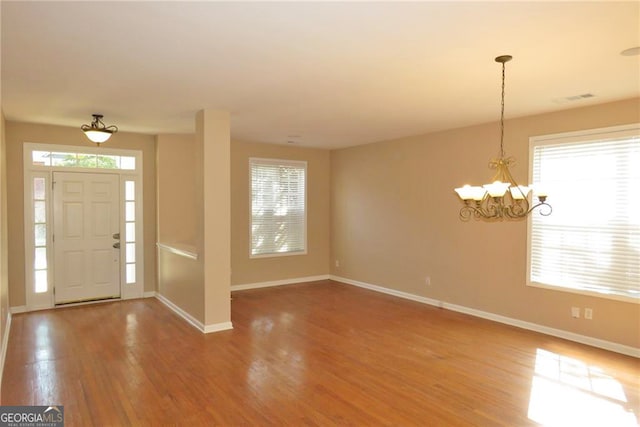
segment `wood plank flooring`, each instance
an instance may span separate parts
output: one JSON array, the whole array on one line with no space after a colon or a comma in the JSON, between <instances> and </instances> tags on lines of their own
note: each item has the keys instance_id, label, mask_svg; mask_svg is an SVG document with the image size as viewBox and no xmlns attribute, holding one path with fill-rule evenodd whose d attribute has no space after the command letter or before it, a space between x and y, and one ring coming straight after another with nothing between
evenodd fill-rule
<instances>
[{"instance_id":1,"label":"wood plank flooring","mask_svg":"<svg viewBox=\"0 0 640 427\"><path fill-rule=\"evenodd\" d=\"M233 330L203 335L154 299L134 300L14 315L2 386L2 405L63 404L67 426L182 425L259 426L279 425L508 426L551 425L637 426L640 412L640 361L633 358L329 281L234 292L232 304Z\"/></svg>"}]
</instances>

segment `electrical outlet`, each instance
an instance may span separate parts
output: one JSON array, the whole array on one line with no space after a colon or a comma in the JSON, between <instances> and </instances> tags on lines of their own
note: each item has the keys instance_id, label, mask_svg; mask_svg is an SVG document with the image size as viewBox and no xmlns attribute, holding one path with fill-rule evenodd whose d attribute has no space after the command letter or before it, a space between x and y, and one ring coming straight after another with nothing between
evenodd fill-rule
<instances>
[{"instance_id":1,"label":"electrical outlet","mask_svg":"<svg viewBox=\"0 0 640 427\"><path fill-rule=\"evenodd\" d=\"M335 260L335 267L339 268L340 267L340 263L339 260Z\"/></svg>"},{"instance_id":2,"label":"electrical outlet","mask_svg":"<svg viewBox=\"0 0 640 427\"><path fill-rule=\"evenodd\" d=\"M432 285L431 284L431 280L430 276L426 276L425 279L425 284L428 286Z\"/></svg>"},{"instance_id":3,"label":"electrical outlet","mask_svg":"<svg viewBox=\"0 0 640 427\"><path fill-rule=\"evenodd\" d=\"M584 311L584 318L588 320L592 320L593 316L593 312L592 308L585 308Z\"/></svg>"},{"instance_id":4,"label":"electrical outlet","mask_svg":"<svg viewBox=\"0 0 640 427\"><path fill-rule=\"evenodd\" d=\"M572 307L571 310L571 314L573 318L580 318L580 308L578 307Z\"/></svg>"}]
</instances>

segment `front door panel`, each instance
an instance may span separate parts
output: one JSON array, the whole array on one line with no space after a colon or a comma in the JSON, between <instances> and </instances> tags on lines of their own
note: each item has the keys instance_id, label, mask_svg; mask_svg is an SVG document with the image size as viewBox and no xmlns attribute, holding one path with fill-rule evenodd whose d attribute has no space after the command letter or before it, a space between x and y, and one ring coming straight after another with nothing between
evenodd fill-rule
<instances>
[{"instance_id":1,"label":"front door panel","mask_svg":"<svg viewBox=\"0 0 640 427\"><path fill-rule=\"evenodd\" d=\"M116 297L120 297L120 250L113 245L120 241L114 237L119 231L119 179L118 175L104 174L55 172L53 176L54 184L53 198L54 206L54 291L56 304Z\"/></svg>"}]
</instances>

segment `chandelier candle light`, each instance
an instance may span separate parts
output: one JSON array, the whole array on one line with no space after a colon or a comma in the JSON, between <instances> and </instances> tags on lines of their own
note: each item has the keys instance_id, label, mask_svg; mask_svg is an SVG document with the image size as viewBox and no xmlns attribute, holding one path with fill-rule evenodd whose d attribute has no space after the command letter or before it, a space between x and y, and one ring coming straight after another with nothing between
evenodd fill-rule
<instances>
[{"instance_id":1,"label":"chandelier candle light","mask_svg":"<svg viewBox=\"0 0 640 427\"><path fill-rule=\"evenodd\" d=\"M547 195L541 188L537 187L518 185L510 173L509 168L516 160L512 157L506 157L504 149L504 110L505 88L505 63L512 59L511 55L496 56L495 61L502 64L502 85L500 131L500 157L489 162L489 167L497 171L491 183L480 186L465 185L454 190L464 202L464 206L460 210L459 215L462 220L468 220L473 216L478 219L500 220L505 218L510 219L524 218L536 208L541 207L540 214L546 216L551 214L552 208L546 201ZM532 206L528 194L533 190L539 202Z\"/></svg>"},{"instance_id":2,"label":"chandelier candle light","mask_svg":"<svg viewBox=\"0 0 640 427\"><path fill-rule=\"evenodd\" d=\"M107 127L102 121L103 115L99 114L93 114L93 119L90 125L84 124L81 126L81 130L84 132L88 139L100 146L100 144L106 142L110 138L112 134L116 133L118 130L117 126L113 125Z\"/></svg>"}]
</instances>

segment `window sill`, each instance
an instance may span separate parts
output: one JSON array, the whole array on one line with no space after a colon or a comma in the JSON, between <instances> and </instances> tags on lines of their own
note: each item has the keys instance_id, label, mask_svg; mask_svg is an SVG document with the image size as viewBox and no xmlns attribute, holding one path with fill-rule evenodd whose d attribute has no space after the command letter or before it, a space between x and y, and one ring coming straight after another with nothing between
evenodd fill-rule
<instances>
[{"instance_id":1,"label":"window sill","mask_svg":"<svg viewBox=\"0 0 640 427\"><path fill-rule=\"evenodd\" d=\"M250 254L249 257L251 259L270 258L277 257L292 256L307 255L307 251L305 249L304 251L288 252L276 253L258 254L256 255Z\"/></svg>"},{"instance_id":2,"label":"window sill","mask_svg":"<svg viewBox=\"0 0 640 427\"><path fill-rule=\"evenodd\" d=\"M563 287L544 284L536 282L532 282L528 281L527 286L544 289L588 296L619 301L630 303L640 304L640 296L636 298L629 296L586 290L570 288Z\"/></svg>"}]
</instances>

